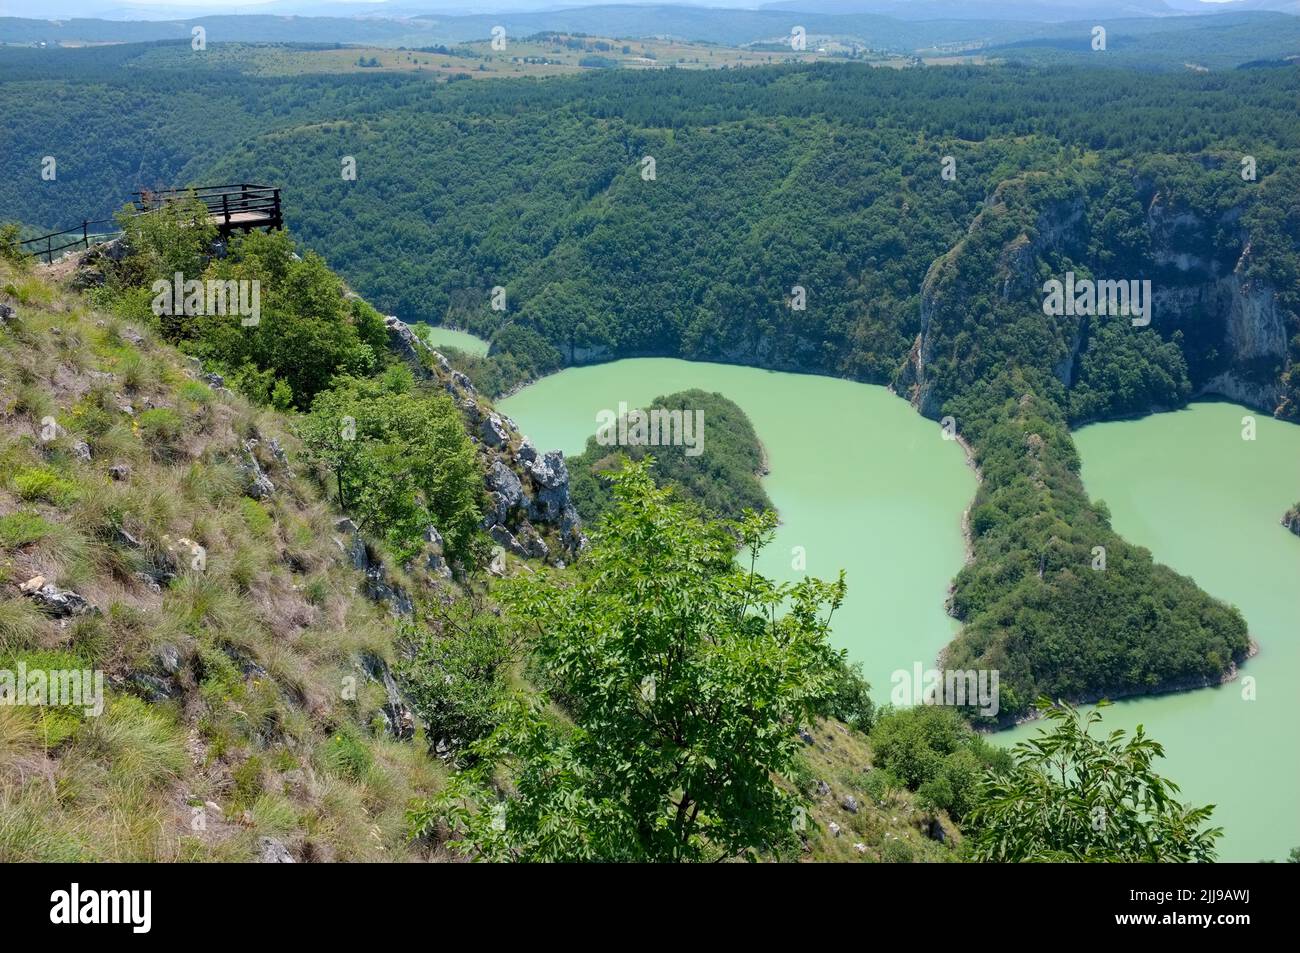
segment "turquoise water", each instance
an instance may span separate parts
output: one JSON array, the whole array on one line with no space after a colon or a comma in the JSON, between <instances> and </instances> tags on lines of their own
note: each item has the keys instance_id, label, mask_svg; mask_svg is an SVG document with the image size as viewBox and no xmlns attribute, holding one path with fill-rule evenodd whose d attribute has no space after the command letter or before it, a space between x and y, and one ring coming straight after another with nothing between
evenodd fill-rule
<instances>
[{"instance_id":1,"label":"turquoise water","mask_svg":"<svg viewBox=\"0 0 1300 953\"><path fill-rule=\"evenodd\" d=\"M1106 725L1131 729L1140 723L1167 749L1161 771L1179 783L1186 801L1217 804L1213 820L1227 830L1219 851L1224 860L1282 859L1300 840L1300 763L1292 736L1300 719L1300 540L1278 524L1282 513L1300 498L1300 427L1257 416L1255 441L1241 439L1243 407L1205 402L1183 411L1087 427L1076 435L1088 492L1109 505L1115 529L1212 593L1240 608L1261 651L1242 668L1243 680L1217 688L1119 702L1106 713ZM827 378L666 359L642 359L564 370L500 403L540 448L577 453L595 429L598 409L643 406L656 396L694 387L723 393L748 413L767 452L770 473L763 482L783 521L761 569L777 579L798 579L801 550L809 574L830 578L845 568L849 597L835 620L834 640L862 663L878 700L887 700L892 672L932 662L957 629L942 607L949 582L963 562L960 519L976 488L958 445L941 440L938 427L882 388ZM994 737L1010 744L1038 730L1029 724ZM1255 701L1243 699L1243 689L1253 685Z\"/></svg>"},{"instance_id":2,"label":"turquoise water","mask_svg":"<svg viewBox=\"0 0 1300 953\"><path fill-rule=\"evenodd\" d=\"M1219 856L1225 860L1284 859L1290 848L1300 845L1300 766L1294 736L1300 717L1300 541L1278 523L1283 513L1300 498L1300 428L1228 403L1201 403L1181 411L1086 427L1076 434L1088 494L1107 503L1116 530L1217 597L1240 608L1261 651L1241 668L1242 680L1215 688L1118 702L1105 713L1106 724L1131 729L1139 723L1166 748L1162 772L1180 784L1185 801L1217 804L1213 821L1226 829ZM1028 725L997 736L999 740L1018 741L1036 730ZM1242 417L1255 416L1256 440L1242 440ZM1244 698L1252 684L1256 698Z\"/></svg>"},{"instance_id":3,"label":"turquoise water","mask_svg":"<svg viewBox=\"0 0 1300 953\"><path fill-rule=\"evenodd\" d=\"M472 355L483 356L487 354L489 349L489 342L463 331L430 325L418 325L412 325L423 339L436 348L449 347L456 348Z\"/></svg>"},{"instance_id":4,"label":"turquoise water","mask_svg":"<svg viewBox=\"0 0 1300 953\"><path fill-rule=\"evenodd\" d=\"M790 581L810 575L831 579L844 567L849 595L834 619L834 640L860 662L878 700L888 700L891 674L900 669L910 672L916 662L929 669L957 627L943 609L949 583L964 562L961 517L977 486L959 445L942 439L940 426L917 415L909 405L883 388L824 377L773 372L753 368L665 359L636 359L565 370L528 387L498 404L540 448L579 452L596 429L597 410L646 406L654 397L690 388L721 392L748 414L765 448L770 472L763 483L782 519L776 538L760 563L765 575ZM708 453L708 422L706 418L704 454Z\"/></svg>"}]
</instances>

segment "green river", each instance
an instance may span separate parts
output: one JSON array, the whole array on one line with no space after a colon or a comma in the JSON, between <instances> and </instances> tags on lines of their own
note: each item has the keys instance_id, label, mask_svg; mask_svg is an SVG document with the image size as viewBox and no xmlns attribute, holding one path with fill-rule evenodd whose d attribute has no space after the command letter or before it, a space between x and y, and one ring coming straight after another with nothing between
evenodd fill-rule
<instances>
[{"instance_id":1,"label":"green river","mask_svg":"<svg viewBox=\"0 0 1300 953\"><path fill-rule=\"evenodd\" d=\"M475 356L485 356L489 351L489 342L464 331L438 326L415 324L414 328L421 338L436 348L455 348Z\"/></svg>"},{"instance_id":2,"label":"green river","mask_svg":"<svg viewBox=\"0 0 1300 953\"><path fill-rule=\"evenodd\" d=\"M930 666L957 626L943 610L948 584L965 559L960 520L976 489L960 446L884 388L828 378L668 359L636 359L565 370L524 389L498 404L540 448L578 453L595 430L597 410L644 406L654 397L693 387L723 393L747 412L766 450L770 472L763 482L781 517L781 527L761 566L773 578L794 579L805 573L829 578L845 568L849 595L835 619L834 638L863 668L878 701L888 701L893 672ZM1300 638L1300 540L1278 525L1282 513L1300 497L1300 428L1258 415L1255 441L1241 438L1242 407L1208 402L1176 413L1092 426L1077 433L1088 491L1109 504L1116 530L1242 610L1261 651L1242 671L1255 680L1256 701L1243 700L1243 682L1206 690L1120 702L1107 712L1106 725L1130 728L1141 722L1167 749L1163 772L1181 784L1185 799L1218 804L1213 820L1227 830L1219 853L1224 860L1279 859L1300 842L1300 767L1289 735L1300 722ZM1037 730L1027 724L995 738L1009 744Z\"/></svg>"}]
</instances>

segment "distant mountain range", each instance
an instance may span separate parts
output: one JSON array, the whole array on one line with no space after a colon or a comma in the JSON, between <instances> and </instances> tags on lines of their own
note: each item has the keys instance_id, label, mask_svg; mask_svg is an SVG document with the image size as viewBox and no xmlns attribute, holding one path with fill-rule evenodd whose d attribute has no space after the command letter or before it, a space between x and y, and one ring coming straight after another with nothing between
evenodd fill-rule
<instances>
[{"instance_id":1,"label":"distant mountain range","mask_svg":"<svg viewBox=\"0 0 1300 953\"><path fill-rule=\"evenodd\" d=\"M683 6L721 10L786 11L832 15L871 14L905 20L1004 20L1020 22L1063 22L1088 19L1268 11L1300 15L1300 0L708 0ZM40 5L41 18L129 21L188 20L197 16L240 15L320 17L378 17L397 19L425 16L455 17L566 11L608 4L590 4L577 0L491 0L487 4L468 0L225 0L170 0L144 3L127 0L49 0ZM626 5L655 5L635 2ZM4 12L25 12L14 8Z\"/></svg>"},{"instance_id":2,"label":"distant mountain range","mask_svg":"<svg viewBox=\"0 0 1300 953\"><path fill-rule=\"evenodd\" d=\"M756 9L656 4L599 5L472 14L414 12L402 17L395 3L306 4L300 0L277 0L254 8L260 13L208 13L172 19L119 20L98 18L50 19L0 18L0 43L25 45L188 40L193 24L206 28L208 42L273 42L336 43L413 47L487 39L498 25L517 38L548 30L620 38L658 36L736 46L788 38L794 25L803 26L809 35L849 39L869 49L899 51L1002 48L1046 42L1047 47L1066 47L1099 22L1113 34L1137 37L1144 50L1158 59L1163 35L1177 33L1181 50L1189 31L1231 26L1234 44L1261 43L1260 56L1284 56L1300 52L1290 41L1300 21L1282 13L1300 13L1300 0L1232 0L1218 4L1196 0L990 0L977 4L956 0L784 0ZM369 16L300 16L288 10L369 11ZM98 0L52 0L90 5Z\"/></svg>"},{"instance_id":3,"label":"distant mountain range","mask_svg":"<svg viewBox=\"0 0 1300 953\"><path fill-rule=\"evenodd\" d=\"M973 3L968 0L778 0L761 4L760 9L836 14L877 14L908 20L926 20L943 19L980 20L999 19L1036 22L1059 22L1104 17L1168 16L1180 13L1164 0L977 0Z\"/></svg>"},{"instance_id":4,"label":"distant mountain range","mask_svg":"<svg viewBox=\"0 0 1300 953\"><path fill-rule=\"evenodd\" d=\"M1036 22L1063 22L1105 18L1164 17L1190 14L1207 15L1258 11L1300 14L1300 0L975 0L813 0L778 0L761 4L760 9L799 11L832 14L866 13L889 16L904 20L969 19L983 20L994 19Z\"/></svg>"}]
</instances>

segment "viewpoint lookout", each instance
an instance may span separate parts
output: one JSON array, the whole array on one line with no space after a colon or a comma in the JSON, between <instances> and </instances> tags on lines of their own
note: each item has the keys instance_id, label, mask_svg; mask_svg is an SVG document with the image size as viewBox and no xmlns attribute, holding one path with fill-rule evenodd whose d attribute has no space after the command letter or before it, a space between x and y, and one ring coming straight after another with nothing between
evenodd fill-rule
<instances>
[{"instance_id":1,"label":"viewpoint lookout","mask_svg":"<svg viewBox=\"0 0 1300 953\"><path fill-rule=\"evenodd\" d=\"M169 204L193 197L202 202L222 238L237 230L246 232L256 228L279 229L283 227L280 188L242 183L238 184L133 192L133 214L140 215L154 213ZM81 246L87 247L95 241L106 240L121 234L115 219L93 221L85 220L78 226L19 242L23 251L30 256L43 258L52 263L54 254ZM113 225L113 229L101 230L102 225Z\"/></svg>"}]
</instances>

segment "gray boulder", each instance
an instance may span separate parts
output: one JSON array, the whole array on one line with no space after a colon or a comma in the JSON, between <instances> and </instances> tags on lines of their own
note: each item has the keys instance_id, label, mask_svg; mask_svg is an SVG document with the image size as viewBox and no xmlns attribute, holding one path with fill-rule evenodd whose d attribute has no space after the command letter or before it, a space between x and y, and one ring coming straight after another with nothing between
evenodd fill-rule
<instances>
[{"instance_id":1,"label":"gray boulder","mask_svg":"<svg viewBox=\"0 0 1300 953\"><path fill-rule=\"evenodd\" d=\"M482 419L479 432L485 444L494 448L499 448L506 445L509 440L509 433L502 419L496 413L490 413Z\"/></svg>"},{"instance_id":2,"label":"gray boulder","mask_svg":"<svg viewBox=\"0 0 1300 953\"><path fill-rule=\"evenodd\" d=\"M256 500L262 500L270 498L275 492L275 485L265 473L256 457L255 451L258 441L251 438L243 444L244 459L237 468L244 479L244 491L246 495Z\"/></svg>"},{"instance_id":3,"label":"gray boulder","mask_svg":"<svg viewBox=\"0 0 1300 953\"><path fill-rule=\"evenodd\" d=\"M523 487L520 480L513 470L498 458L493 461L487 479L487 486L491 492L492 506L485 520L487 527L496 524L506 524L512 511L523 504L525 499Z\"/></svg>"},{"instance_id":4,"label":"gray boulder","mask_svg":"<svg viewBox=\"0 0 1300 953\"><path fill-rule=\"evenodd\" d=\"M260 854L259 863L271 863L282 864L295 863L294 858L284 844L278 840L268 837L262 837L259 841Z\"/></svg>"},{"instance_id":5,"label":"gray boulder","mask_svg":"<svg viewBox=\"0 0 1300 953\"><path fill-rule=\"evenodd\" d=\"M157 648L156 655L158 663L162 670L170 675L175 675L181 668L181 654L179 648L171 643L164 643Z\"/></svg>"},{"instance_id":6,"label":"gray boulder","mask_svg":"<svg viewBox=\"0 0 1300 953\"><path fill-rule=\"evenodd\" d=\"M562 451L555 450L545 453L540 460L536 459L524 465L534 485L534 494L529 514L530 518L549 524L558 525L570 506L569 478Z\"/></svg>"},{"instance_id":7,"label":"gray boulder","mask_svg":"<svg viewBox=\"0 0 1300 953\"><path fill-rule=\"evenodd\" d=\"M386 730L391 736L399 740L408 740L414 736L416 724L415 715L405 701L387 663L382 657L365 651L361 656L361 662L366 674L383 686L388 701L380 708Z\"/></svg>"},{"instance_id":8,"label":"gray boulder","mask_svg":"<svg viewBox=\"0 0 1300 953\"><path fill-rule=\"evenodd\" d=\"M44 576L35 576L20 587L21 592L30 598L41 611L57 618L93 614L99 612L84 597L72 590L61 590L52 583L46 581Z\"/></svg>"},{"instance_id":9,"label":"gray boulder","mask_svg":"<svg viewBox=\"0 0 1300 953\"><path fill-rule=\"evenodd\" d=\"M179 688L174 681L146 672L131 672L126 679L127 685L144 700L154 704L159 704L177 698L181 693Z\"/></svg>"},{"instance_id":10,"label":"gray boulder","mask_svg":"<svg viewBox=\"0 0 1300 953\"><path fill-rule=\"evenodd\" d=\"M424 377L429 376L424 363L424 354L430 350L408 325L395 316L386 316L384 321L388 334L390 347L413 364Z\"/></svg>"},{"instance_id":11,"label":"gray boulder","mask_svg":"<svg viewBox=\"0 0 1300 953\"><path fill-rule=\"evenodd\" d=\"M546 559L549 554L549 547L530 523L522 521L516 533L516 537L523 551L524 555L533 558Z\"/></svg>"},{"instance_id":12,"label":"gray boulder","mask_svg":"<svg viewBox=\"0 0 1300 953\"><path fill-rule=\"evenodd\" d=\"M527 556L527 552L512 533L502 526L498 524L492 526L489 530L489 534L492 539L506 550L522 557Z\"/></svg>"}]
</instances>

